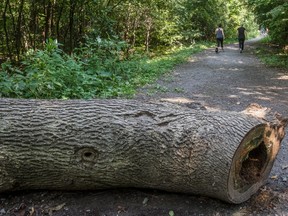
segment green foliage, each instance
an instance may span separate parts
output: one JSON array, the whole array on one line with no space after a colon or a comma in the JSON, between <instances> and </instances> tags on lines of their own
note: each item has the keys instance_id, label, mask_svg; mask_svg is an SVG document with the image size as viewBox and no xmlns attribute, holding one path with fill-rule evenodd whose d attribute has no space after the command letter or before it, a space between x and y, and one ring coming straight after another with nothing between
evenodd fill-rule
<instances>
[{"instance_id":1,"label":"green foliage","mask_svg":"<svg viewBox=\"0 0 288 216\"><path fill-rule=\"evenodd\" d=\"M288 39L288 3L287 1L279 0L271 1L273 0L247 0L250 8L252 8L254 13L255 13L258 23L261 27L264 27L269 29L269 35L271 36L271 40L272 40L283 46L287 45Z\"/></svg>"},{"instance_id":2,"label":"green foliage","mask_svg":"<svg viewBox=\"0 0 288 216\"><path fill-rule=\"evenodd\" d=\"M151 58L136 55L130 56L126 56L124 51L127 47L126 43L116 39L106 40L98 38L94 40L87 40L87 45L77 50L74 55L67 55L60 48L56 40L48 40L44 50L28 51L20 67L13 66L8 62L2 64L2 69L0 73L0 87L1 97L32 98L41 98L50 99L54 98L61 99L90 98L101 97L106 98L127 96L128 97L132 95L138 87L150 82L154 80L171 69L176 65L186 60L193 53L204 49L210 44L199 44L188 48L180 47L166 52L162 51L162 55L157 57ZM159 87L156 89L163 91L163 88Z\"/></svg>"},{"instance_id":3,"label":"green foliage","mask_svg":"<svg viewBox=\"0 0 288 216\"><path fill-rule=\"evenodd\" d=\"M257 49L257 54L264 63L269 66L273 67L288 68L288 53L276 44L273 44L271 37L264 37L266 38L262 39L261 44Z\"/></svg>"},{"instance_id":4,"label":"green foliage","mask_svg":"<svg viewBox=\"0 0 288 216\"><path fill-rule=\"evenodd\" d=\"M2 73L1 82L5 86L1 86L2 97L40 98L85 98L87 92L90 87L87 82L88 82L90 77L84 74L82 70L82 66L81 62L77 62L73 57L66 54L60 49L58 47L57 41L48 40L45 49L36 51L31 50L26 55L22 65L23 70L13 68L10 64L4 67ZM17 73L11 73L11 69L17 70ZM13 85L8 85L10 83Z\"/></svg>"},{"instance_id":5,"label":"green foliage","mask_svg":"<svg viewBox=\"0 0 288 216\"><path fill-rule=\"evenodd\" d=\"M32 51L27 53L22 64L23 72L7 63L3 65L0 80L2 84L0 87L2 93L2 97L42 98L57 98L61 99L74 98L83 98L104 97L119 96L130 91L129 87L129 70L137 66L131 62L124 64L125 61L120 61L120 48L125 45L120 42L101 40L97 38L96 42L88 42L86 47L82 48L77 55L67 55L60 49L56 41L50 40L47 43L44 50Z\"/></svg>"},{"instance_id":6,"label":"green foliage","mask_svg":"<svg viewBox=\"0 0 288 216\"><path fill-rule=\"evenodd\" d=\"M169 211L169 216L175 216L174 211L172 210Z\"/></svg>"},{"instance_id":7,"label":"green foliage","mask_svg":"<svg viewBox=\"0 0 288 216\"><path fill-rule=\"evenodd\" d=\"M204 1L194 0L172 0L168 1L160 0L125 0L121 1L117 0L87 0L83 1L77 0L66 1L62 0L52 1L35 1L13 0L5 0L0 2L0 8L2 8L0 24L0 52L4 57L17 61L30 49L43 49L44 42L49 38L56 38L63 45L62 49L69 54L73 53L75 48L79 48L85 41L85 36L89 34L89 38L95 38L99 36L102 40L107 39L108 42L116 36L127 43L132 50L140 47L147 52L155 50L160 46L173 46L181 44L191 44L195 41L200 40L214 40L214 31L218 24L222 22L227 38L235 36L236 28L243 22L249 31L256 27L253 24L253 17L244 3L246 1L258 1L256 0L208 0ZM271 11L271 16L278 17L284 16L282 12L286 7ZM259 4L264 4L265 0L258 0Z\"/></svg>"},{"instance_id":8,"label":"green foliage","mask_svg":"<svg viewBox=\"0 0 288 216\"><path fill-rule=\"evenodd\" d=\"M240 24L244 24L250 33L258 29L254 22L254 16L241 1L237 0L219 0L209 0L205 1L191 0L182 1L181 7L176 8L177 14L179 18L178 26L180 26L179 31L182 37L182 41L192 42L196 40L215 40L215 31L216 27L220 24L223 26L226 38L235 38L237 30Z\"/></svg>"}]
</instances>

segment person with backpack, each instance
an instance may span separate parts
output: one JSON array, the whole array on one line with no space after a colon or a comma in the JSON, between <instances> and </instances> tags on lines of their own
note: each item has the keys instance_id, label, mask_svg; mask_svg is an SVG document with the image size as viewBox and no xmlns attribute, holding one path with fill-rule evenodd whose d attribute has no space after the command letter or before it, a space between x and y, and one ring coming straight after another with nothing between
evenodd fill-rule
<instances>
[{"instance_id":1,"label":"person with backpack","mask_svg":"<svg viewBox=\"0 0 288 216\"><path fill-rule=\"evenodd\" d=\"M236 30L238 31L238 35L239 47L240 53L242 53L244 49L244 44L246 37L246 30L243 26L243 24Z\"/></svg>"},{"instance_id":2,"label":"person with backpack","mask_svg":"<svg viewBox=\"0 0 288 216\"><path fill-rule=\"evenodd\" d=\"M217 45L216 51L217 53L219 48L221 45L222 51L224 51L223 45L224 37L225 39L224 32L224 31L221 25L222 24L219 24L215 31L217 43Z\"/></svg>"}]
</instances>

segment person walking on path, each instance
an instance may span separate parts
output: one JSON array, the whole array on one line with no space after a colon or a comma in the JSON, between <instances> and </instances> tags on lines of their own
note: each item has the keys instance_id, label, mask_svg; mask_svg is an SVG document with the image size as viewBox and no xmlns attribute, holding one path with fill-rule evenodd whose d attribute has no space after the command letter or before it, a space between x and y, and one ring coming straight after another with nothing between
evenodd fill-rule
<instances>
[{"instance_id":1,"label":"person walking on path","mask_svg":"<svg viewBox=\"0 0 288 216\"><path fill-rule=\"evenodd\" d=\"M244 44L246 37L246 30L243 26L243 24L236 30L238 31L238 35L239 47L240 53L242 53L244 49Z\"/></svg>"},{"instance_id":2,"label":"person walking on path","mask_svg":"<svg viewBox=\"0 0 288 216\"><path fill-rule=\"evenodd\" d=\"M217 43L217 49L216 47L217 51L220 46L221 46L223 52L224 50L223 45L224 37L225 39L224 31L221 25L222 24L219 24L215 31Z\"/></svg>"}]
</instances>

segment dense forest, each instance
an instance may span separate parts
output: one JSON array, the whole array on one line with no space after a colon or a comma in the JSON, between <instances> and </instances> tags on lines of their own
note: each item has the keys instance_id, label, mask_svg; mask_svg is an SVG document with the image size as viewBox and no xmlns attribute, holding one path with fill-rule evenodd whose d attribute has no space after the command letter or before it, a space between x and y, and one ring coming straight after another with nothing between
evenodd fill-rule
<instances>
[{"instance_id":1,"label":"dense forest","mask_svg":"<svg viewBox=\"0 0 288 216\"><path fill-rule=\"evenodd\" d=\"M49 98L78 98L115 97L132 94L135 87L144 83L153 74L158 73L155 68L159 69L159 65L150 67L161 56L179 52L185 52L200 41L214 41L214 30L220 22L224 28L226 37L236 39L236 28L242 23L246 27L251 38L261 28L268 29L271 40L283 47L287 46L288 34L288 0L148 0L144 1L140 0L2 0L0 4L0 59L2 63L0 71L0 97Z\"/></svg>"}]
</instances>

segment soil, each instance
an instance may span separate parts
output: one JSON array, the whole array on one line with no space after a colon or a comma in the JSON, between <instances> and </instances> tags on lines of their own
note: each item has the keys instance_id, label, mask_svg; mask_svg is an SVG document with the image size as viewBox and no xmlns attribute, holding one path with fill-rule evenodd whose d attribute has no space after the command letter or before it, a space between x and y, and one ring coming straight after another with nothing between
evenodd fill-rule
<instances>
[{"instance_id":1,"label":"soil","mask_svg":"<svg viewBox=\"0 0 288 216\"><path fill-rule=\"evenodd\" d=\"M126 189L114 189L98 191L25 191L9 193L0 195L0 215L14 215L18 216L31 215L57 215L84 216L88 215L99 216L152 216L164 215L170 216L215 215L288 215L288 140L287 135L282 142L281 148L266 184L246 202L236 205L205 197L186 194L169 193L164 191L137 189L130 188ZM140 89L135 98L139 100L167 101L184 105L196 109L223 110L241 112L251 105L260 107L256 113L265 119L264 113L268 110L273 113L278 113L284 116L288 116L288 70L267 67L256 58L255 53L258 45L257 40L246 41L244 53L240 53L236 44L224 46L225 52L221 51L216 54L214 49L208 49L194 56L186 63L179 66L153 84Z\"/></svg>"}]
</instances>

